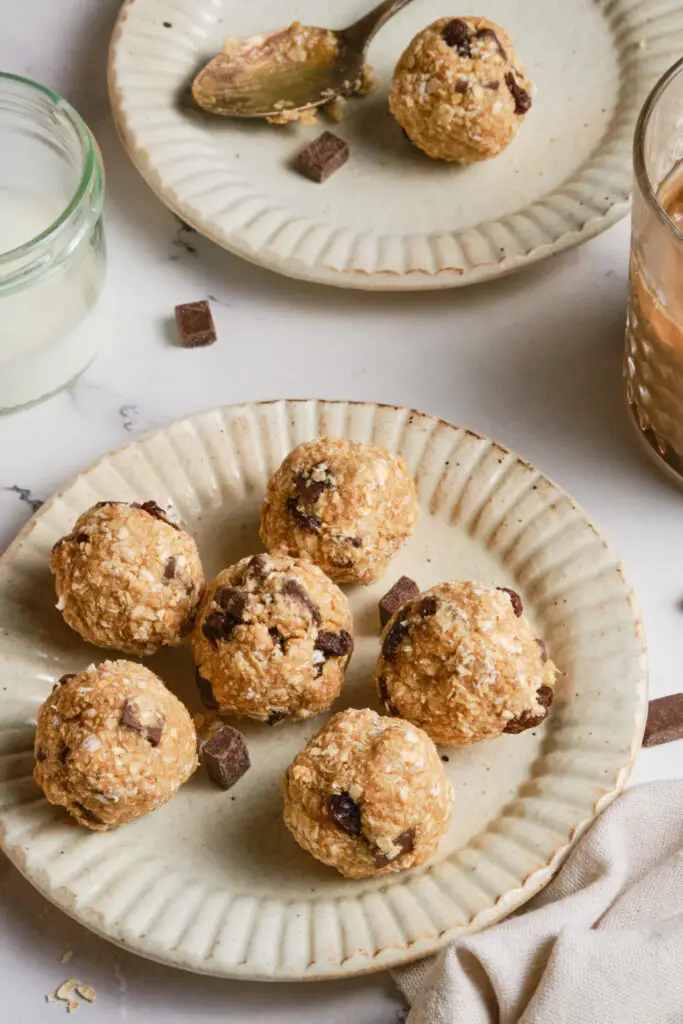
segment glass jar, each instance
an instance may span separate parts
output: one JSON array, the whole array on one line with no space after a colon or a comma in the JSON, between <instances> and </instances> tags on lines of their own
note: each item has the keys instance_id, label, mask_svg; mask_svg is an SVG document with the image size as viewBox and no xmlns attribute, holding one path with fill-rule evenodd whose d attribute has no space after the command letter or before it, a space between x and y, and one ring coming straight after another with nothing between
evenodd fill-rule
<instances>
[{"instance_id":1,"label":"glass jar","mask_svg":"<svg viewBox=\"0 0 683 1024\"><path fill-rule=\"evenodd\" d=\"M648 97L637 124L634 145L635 186L633 199L629 297L624 371L629 409L641 436L660 465L679 483L683 483L683 229L683 63L682 59L664 75Z\"/></svg>"},{"instance_id":2,"label":"glass jar","mask_svg":"<svg viewBox=\"0 0 683 1024\"><path fill-rule=\"evenodd\" d=\"M98 339L81 324L99 297L104 275L105 253L101 219L104 185L101 157L91 133L77 112L60 96L25 78L0 73L0 410L6 410L35 401L65 386L86 368L96 353Z\"/></svg>"}]
</instances>

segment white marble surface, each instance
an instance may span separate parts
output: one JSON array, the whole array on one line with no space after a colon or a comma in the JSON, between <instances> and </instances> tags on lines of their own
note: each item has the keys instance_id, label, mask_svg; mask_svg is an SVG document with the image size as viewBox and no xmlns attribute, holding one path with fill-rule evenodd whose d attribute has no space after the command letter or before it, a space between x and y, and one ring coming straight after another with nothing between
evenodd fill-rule
<instances>
[{"instance_id":1,"label":"white marble surface","mask_svg":"<svg viewBox=\"0 0 683 1024\"><path fill-rule=\"evenodd\" d=\"M108 117L105 83L106 47L118 0L23 0L19 6L0 4L0 68L37 78L66 95L88 119L100 142L107 170L108 281L104 297L89 326L101 337L102 353L83 377L67 391L38 406L0 418L0 551L39 503L91 460L156 425L195 410L246 399L322 396L380 400L415 406L472 426L522 453L570 491L583 504L620 553L640 601L649 642L654 696L680 689L683 654L683 550L679 541L683 498L641 455L624 412L620 374L629 229L625 223L584 247L515 278L461 292L392 297L336 292L293 283L244 264L185 231L150 193L126 159ZM98 989L98 1003L80 1009L82 1021L166 1023L190 1021L394 1024L404 1018L402 1003L386 975L335 984L296 986L239 984L191 976L139 960L99 940L47 905L0 855L0 971L3 977L1 1020L18 1024L55 1020L65 1007L44 1002L44 995L72 973ZM171 319L175 303L211 296L221 341L208 350L185 351L176 345ZM637 780L683 774L683 743L642 753L634 775ZM75 951L68 968L59 959L68 948Z\"/></svg>"}]
</instances>

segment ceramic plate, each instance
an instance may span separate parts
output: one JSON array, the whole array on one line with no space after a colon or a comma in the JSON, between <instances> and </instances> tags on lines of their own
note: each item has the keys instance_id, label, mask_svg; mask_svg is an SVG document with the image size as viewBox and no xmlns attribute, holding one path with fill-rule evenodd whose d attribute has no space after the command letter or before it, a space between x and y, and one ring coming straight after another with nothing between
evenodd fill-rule
<instances>
[{"instance_id":1,"label":"ceramic plate","mask_svg":"<svg viewBox=\"0 0 683 1024\"><path fill-rule=\"evenodd\" d=\"M350 23L371 7L373 0L338 0L331 6L321 0L262 0L131 0L123 6L113 37L109 72L110 94L115 120L133 162L159 197L184 220L227 249L251 261L293 277L350 288L401 290L459 286L497 276L582 242L604 230L627 212L631 185L631 142L637 114L649 88L683 51L683 8L670 0L575 0L559 5L543 0L489 0L467 6L467 14L484 14L509 29L537 90L533 108L512 145L497 159L464 169L429 160L405 140L387 109L388 82L399 55L417 30L444 14L443 0L415 0L385 27L372 43L368 59L382 78L379 92L350 104L346 122L333 128L351 144L351 163L321 187L291 170L292 156L324 128L279 127L219 119L192 109L186 98L188 84L201 65L219 50L226 36L244 36L294 20L337 28Z\"/></svg>"},{"instance_id":2,"label":"ceramic plate","mask_svg":"<svg viewBox=\"0 0 683 1024\"><path fill-rule=\"evenodd\" d=\"M434 951L452 938L498 921L547 883L573 841L625 783L640 743L647 697L646 654L641 624L618 560L572 500L536 470L490 440L416 411L369 404L305 401L267 403L220 409L178 422L103 459L45 505L0 561L0 833L4 851L38 890L89 928L139 954L200 973L257 979L308 979L337 977L386 968ZM256 522L267 479L294 444L323 434L382 444L403 456L417 484L422 512L419 527L382 582L367 588L348 588L355 621L356 649L342 697L334 707L376 705L371 677L379 646L377 600L404 572L426 587L446 578L472 578L516 588L561 670L554 710L543 728L446 753L456 796L452 826L431 864L411 872L362 881L347 881L300 850L282 823L280 781L284 769L321 723L321 719L282 726L245 725L253 767L230 793L219 791L200 770L168 805L146 818L111 833L89 833L44 800L32 779L34 722L54 679L107 656L85 644L60 620L48 567L50 548L82 511L100 499L170 502L196 535L208 574L260 548ZM181 648L148 661L190 709L200 711L189 652Z\"/></svg>"}]
</instances>

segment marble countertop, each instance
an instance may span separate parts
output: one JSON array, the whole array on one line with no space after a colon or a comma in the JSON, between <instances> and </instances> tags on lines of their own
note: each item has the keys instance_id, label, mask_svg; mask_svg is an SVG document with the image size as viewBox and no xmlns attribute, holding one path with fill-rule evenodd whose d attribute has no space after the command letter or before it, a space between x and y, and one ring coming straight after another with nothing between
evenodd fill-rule
<instances>
[{"instance_id":1,"label":"marble countertop","mask_svg":"<svg viewBox=\"0 0 683 1024\"><path fill-rule=\"evenodd\" d=\"M101 353L85 375L67 390L40 405L0 418L0 551L43 500L93 459L157 425L205 407L251 399L316 396L376 400L414 406L465 424L522 453L581 502L619 552L641 603L650 650L653 695L680 690L679 667L683 660L683 554L680 542L682 497L642 455L625 413L621 377L629 227L625 222L580 249L498 283L453 292L391 296L341 292L295 283L243 263L186 230L150 193L123 153L108 115L105 80L106 49L119 0L23 0L18 8L0 13L0 68L39 79L67 96L88 120L100 143L107 171L106 224L110 263L104 297L88 325L101 338ZM98 1003L79 1010L84 1022L288 1022L398 1024L406 1012L388 976L380 975L339 983L293 986L235 983L194 976L143 961L94 937L46 903L0 855L0 964L4 979L2 1019L18 1024L54 1020L65 1008L43 1000L70 972L98 989ZM172 320L175 303L210 297L221 340L208 350L184 350L175 343ZM683 775L683 743L642 752L634 780ZM75 951L68 968L59 963L66 950Z\"/></svg>"}]
</instances>

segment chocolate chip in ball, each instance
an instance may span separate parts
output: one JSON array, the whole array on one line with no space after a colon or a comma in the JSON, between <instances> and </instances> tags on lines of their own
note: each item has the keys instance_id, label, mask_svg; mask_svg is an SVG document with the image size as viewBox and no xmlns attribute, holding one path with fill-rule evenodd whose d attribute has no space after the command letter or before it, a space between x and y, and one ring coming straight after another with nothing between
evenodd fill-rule
<instances>
[{"instance_id":1,"label":"chocolate chip in ball","mask_svg":"<svg viewBox=\"0 0 683 1024\"><path fill-rule=\"evenodd\" d=\"M224 789L229 789L243 776L250 767L250 759L245 738L239 731L228 725L222 725L200 748L200 759L205 766L211 779Z\"/></svg>"},{"instance_id":2,"label":"chocolate chip in ball","mask_svg":"<svg viewBox=\"0 0 683 1024\"><path fill-rule=\"evenodd\" d=\"M384 706L386 711L393 717L399 717L400 713L391 699L387 686L386 681L384 677L379 677L378 682L378 687L381 701Z\"/></svg>"},{"instance_id":3,"label":"chocolate chip in ball","mask_svg":"<svg viewBox=\"0 0 683 1024\"><path fill-rule=\"evenodd\" d=\"M438 607L438 602L436 597L432 595L427 595L418 603L418 612L423 619L431 617L435 615Z\"/></svg>"},{"instance_id":4,"label":"chocolate chip in ball","mask_svg":"<svg viewBox=\"0 0 683 1024\"><path fill-rule=\"evenodd\" d=\"M65 764L69 755L71 751L69 747L65 745L58 756L58 761L63 764Z\"/></svg>"},{"instance_id":5,"label":"chocolate chip in ball","mask_svg":"<svg viewBox=\"0 0 683 1024\"><path fill-rule=\"evenodd\" d=\"M328 815L334 823L340 830L353 837L361 836L361 807L345 792L338 794L331 794L328 800Z\"/></svg>"},{"instance_id":6,"label":"chocolate chip in ball","mask_svg":"<svg viewBox=\"0 0 683 1024\"><path fill-rule=\"evenodd\" d=\"M238 588L225 586L218 589L214 595L213 601L227 612L234 620L234 625L242 623L248 602L249 596L247 592Z\"/></svg>"},{"instance_id":7,"label":"chocolate chip in ball","mask_svg":"<svg viewBox=\"0 0 683 1024\"><path fill-rule=\"evenodd\" d=\"M215 647L219 641L225 642L229 641L236 626L238 624L234 617L227 612L216 610L210 613L204 621L202 628L203 634Z\"/></svg>"},{"instance_id":8,"label":"chocolate chip in ball","mask_svg":"<svg viewBox=\"0 0 683 1024\"><path fill-rule=\"evenodd\" d=\"M511 589L506 587L498 587L497 590L507 593L510 598L515 615L520 618L523 613L523 603L518 593Z\"/></svg>"},{"instance_id":9,"label":"chocolate chip in ball","mask_svg":"<svg viewBox=\"0 0 683 1024\"><path fill-rule=\"evenodd\" d=\"M218 710L220 706L214 695L212 685L210 681L202 677L198 669L196 671L196 682L199 692L200 698L205 707L210 710Z\"/></svg>"},{"instance_id":10,"label":"chocolate chip in ball","mask_svg":"<svg viewBox=\"0 0 683 1024\"><path fill-rule=\"evenodd\" d=\"M285 581L282 589L282 593L298 603L308 610L315 625L320 625L323 620L319 608L312 600L302 585L295 579L290 578Z\"/></svg>"},{"instance_id":11,"label":"chocolate chip in ball","mask_svg":"<svg viewBox=\"0 0 683 1024\"><path fill-rule=\"evenodd\" d=\"M415 838L413 829L408 829L399 835L393 842L395 846L399 847L399 851L391 856L376 848L373 851L374 863L376 867L380 868L385 866L413 851Z\"/></svg>"},{"instance_id":12,"label":"chocolate chip in ball","mask_svg":"<svg viewBox=\"0 0 683 1024\"><path fill-rule=\"evenodd\" d=\"M101 819L93 812L83 804L79 802L74 802L74 806L83 818L93 823L102 824Z\"/></svg>"},{"instance_id":13,"label":"chocolate chip in ball","mask_svg":"<svg viewBox=\"0 0 683 1024\"><path fill-rule=\"evenodd\" d=\"M475 39L490 39L493 43L502 59L507 61L507 54L499 38L493 29L485 27L477 31L475 35Z\"/></svg>"},{"instance_id":14,"label":"chocolate chip in ball","mask_svg":"<svg viewBox=\"0 0 683 1024\"><path fill-rule=\"evenodd\" d=\"M408 635L408 625L405 619L398 617L393 622L384 638L382 646L382 655L388 661L394 661L399 648Z\"/></svg>"},{"instance_id":15,"label":"chocolate chip in ball","mask_svg":"<svg viewBox=\"0 0 683 1024\"><path fill-rule=\"evenodd\" d=\"M379 608L380 620L382 627L386 626L392 616L401 606L419 595L419 588L416 582L406 576L401 576L385 595L381 598L378 604Z\"/></svg>"},{"instance_id":16,"label":"chocolate chip in ball","mask_svg":"<svg viewBox=\"0 0 683 1024\"><path fill-rule=\"evenodd\" d=\"M470 31L466 23L460 19L452 19L442 30L442 37L448 46L456 48L459 55L463 57L472 57L470 38Z\"/></svg>"},{"instance_id":17,"label":"chocolate chip in ball","mask_svg":"<svg viewBox=\"0 0 683 1024\"><path fill-rule=\"evenodd\" d=\"M327 475L322 479L313 479L312 475L318 467L313 467L313 470L302 471L294 476L293 481L298 497L306 504L315 504L324 491L330 489L333 485L332 481Z\"/></svg>"},{"instance_id":18,"label":"chocolate chip in ball","mask_svg":"<svg viewBox=\"0 0 683 1024\"><path fill-rule=\"evenodd\" d=\"M505 75L505 82L515 102L514 114L521 115L527 112L530 108L532 104L531 98L529 92L519 85L516 80L513 73L510 72Z\"/></svg>"},{"instance_id":19,"label":"chocolate chip in ball","mask_svg":"<svg viewBox=\"0 0 683 1024\"><path fill-rule=\"evenodd\" d=\"M554 697L553 687L543 686L537 691L536 698L544 710L543 714L537 715L530 711L525 711L517 718L507 723L503 731L507 734L518 734L540 725L545 719L552 704Z\"/></svg>"},{"instance_id":20,"label":"chocolate chip in ball","mask_svg":"<svg viewBox=\"0 0 683 1024\"><path fill-rule=\"evenodd\" d=\"M289 712L288 711L276 709L272 709L267 719L267 725L274 726L289 716Z\"/></svg>"},{"instance_id":21,"label":"chocolate chip in ball","mask_svg":"<svg viewBox=\"0 0 683 1024\"><path fill-rule=\"evenodd\" d=\"M454 88L454 92L457 94L463 95L467 93L468 89L468 82L464 79L460 79L455 83Z\"/></svg>"},{"instance_id":22,"label":"chocolate chip in ball","mask_svg":"<svg viewBox=\"0 0 683 1024\"><path fill-rule=\"evenodd\" d=\"M177 530L181 530L178 524L169 519L168 514L156 501L150 500L143 503L133 503L132 507L144 511L153 517L163 522Z\"/></svg>"},{"instance_id":23,"label":"chocolate chip in ball","mask_svg":"<svg viewBox=\"0 0 683 1024\"><path fill-rule=\"evenodd\" d=\"M297 525L308 532L317 533L320 529L322 525L322 521L316 516L299 507L299 499L295 497L287 499L287 509Z\"/></svg>"},{"instance_id":24,"label":"chocolate chip in ball","mask_svg":"<svg viewBox=\"0 0 683 1024\"><path fill-rule=\"evenodd\" d=\"M272 563L268 555L264 554L257 554L249 559L246 567L244 579L245 583L250 582L258 583L265 578L272 567Z\"/></svg>"},{"instance_id":25,"label":"chocolate chip in ball","mask_svg":"<svg viewBox=\"0 0 683 1024\"><path fill-rule=\"evenodd\" d=\"M176 573L177 561L176 556L170 556L167 561L165 565L164 573L164 577L166 580L170 580L174 578Z\"/></svg>"},{"instance_id":26,"label":"chocolate chip in ball","mask_svg":"<svg viewBox=\"0 0 683 1024\"><path fill-rule=\"evenodd\" d=\"M139 734L154 747L158 746L161 740L163 729L163 721L159 715L154 725L149 726L142 723L138 710L132 702L125 700L121 718L121 724L126 728Z\"/></svg>"},{"instance_id":27,"label":"chocolate chip in ball","mask_svg":"<svg viewBox=\"0 0 683 1024\"><path fill-rule=\"evenodd\" d=\"M540 650L540 654L542 663L546 663L549 657L546 646L543 640L538 636L535 641L538 646Z\"/></svg>"},{"instance_id":28,"label":"chocolate chip in ball","mask_svg":"<svg viewBox=\"0 0 683 1024\"><path fill-rule=\"evenodd\" d=\"M268 633L273 641L274 646L278 647L283 653L286 651L286 647L287 639L280 632L277 627L269 627Z\"/></svg>"},{"instance_id":29,"label":"chocolate chip in ball","mask_svg":"<svg viewBox=\"0 0 683 1024\"><path fill-rule=\"evenodd\" d=\"M45 760L47 756L45 752L42 748L39 748L36 754L36 757L37 761L41 762Z\"/></svg>"},{"instance_id":30,"label":"chocolate chip in ball","mask_svg":"<svg viewBox=\"0 0 683 1024\"><path fill-rule=\"evenodd\" d=\"M71 679L76 678L76 673L67 673L60 677L57 682L56 685L60 686L64 685L70 681Z\"/></svg>"},{"instance_id":31,"label":"chocolate chip in ball","mask_svg":"<svg viewBox=\"0 0 683 1024\"><path fill-rule=\"evenodd\" d=\"M84 544L89 542L89 535L84 532L80 532L75 538L76 542L80 544Z\"/></svg>"},{"instance_id":32,"label":"chocolate chip in ball","mask_svg":"<svg viewBox=\"0 0 683 1024\"><path fill-rule=\"evenodd\" d=\"M353 638L345 629L337 633L319 630L314 645L315 650L321 651L327 657L340 657L348 655L352 653L354 645Z\"/></svg>"}]
</instances>

